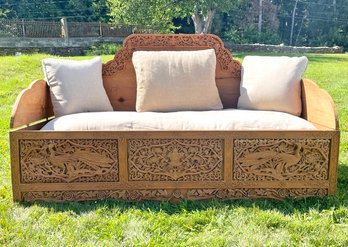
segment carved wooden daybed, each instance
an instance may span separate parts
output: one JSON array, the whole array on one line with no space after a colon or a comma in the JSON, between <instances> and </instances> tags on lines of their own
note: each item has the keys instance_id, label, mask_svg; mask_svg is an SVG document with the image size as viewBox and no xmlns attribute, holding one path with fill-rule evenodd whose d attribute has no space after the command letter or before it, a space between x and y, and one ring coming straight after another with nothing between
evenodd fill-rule
<instances>
[{"instance_id":1,"label":"carved wooden daybed","mask_svg":"<svg viewBox=\"0 0 348 247\"><path fill-rule=\"evenodd\" d=\"M310 80L302 80L302 117L316 126L317 130L305 131L286 131L278 130L256 131L245 130L229 131L40 131L40 128L53 117L53 112L49 89L44 79L34 82L18 96L12 113L10 138L13 196L14 201L74 201L104 199L151 200L255 198L275 198L319 196L334 195L336 191L339 141L338 119L334 104L330 96ZM233 58L220 39L212 35L132 35L125 39L123 47L115 56L113 60L103 65L103 83L114 110L119 111L135 111L136 80L131 58L134 50L194 50L214 48L217 56L216 82L224 108L236 108L240 89L241 71L241 64ZM156 167L147 166L141 161L150 157L158 161L153 163ZM192 156L199 157L201 166L192 166L190 161ZM248 166L245 158L254 156L260 160ZM87 156L96 157L94 163L83 158ZM287 154L279 148L281 146L293 151ZM267 157L267 161L261 161L260 155ZM153 149L161 149L160 154ZM290 156L296 156L295 162ZM165 159L168 164L161 164Z\"/></svg>"}]
</instances>

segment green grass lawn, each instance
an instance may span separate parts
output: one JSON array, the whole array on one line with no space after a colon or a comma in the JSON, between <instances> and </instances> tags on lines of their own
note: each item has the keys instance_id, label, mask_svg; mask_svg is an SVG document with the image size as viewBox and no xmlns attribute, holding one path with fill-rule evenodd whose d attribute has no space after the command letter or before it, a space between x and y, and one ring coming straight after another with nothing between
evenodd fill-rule
<instances>
[{"instance_id":1,"label":"green grass lawn","mask_svg":"<svg viewBox=\"0 0 348 247\"><path fill-rule=\"evenodd\" d=\"M11 109L19 92L33 80L43 78L41 67L41 59L49 55L38 54L30 56L8 57L0 57L0 228L0 246L265 246L348 246L348 99L348 54L336 55L307 55L310 61L305 77L315 81L332 95L337 106L340 120L341 138L339 166L338 191L337 196L331 197L296 200L291 198L284 201L264 200L245 200L194 202L185 201L175 205L165 202L151 202L133 203L113 201L103 201L79 203L62 203L14 204L12 201L10 173L10 164L8 135ZM236 54L235 57L241 60L247 54ZM114 56L103 56L103 61L109 60ZM76 57L82 59L87 57Z\"/></svg>"}]
</instances>

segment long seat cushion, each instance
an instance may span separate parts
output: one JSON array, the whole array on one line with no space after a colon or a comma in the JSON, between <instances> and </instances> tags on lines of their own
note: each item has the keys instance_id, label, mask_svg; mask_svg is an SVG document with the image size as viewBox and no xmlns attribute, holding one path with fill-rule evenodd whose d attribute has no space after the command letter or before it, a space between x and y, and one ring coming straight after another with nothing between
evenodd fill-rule
<instances>
[{"instance_id":1,"label":"long seat cushion","mask_svg":"<svg viewBox=\"0 0 348 247\"><path fill-rule=\"evenodd\" d=\"M54 119L47 123L42 129L46 131L68 131L91 130L102 130L106 131L115 130L315 130L316 128L309 122L301 118L286 113L273 111L262 111L231 109L226 109L222 110L202 111L186 111L159 113L160 112L126 112L122 111L106 112L98 112L80 113L62 116Z\"/></svg>"}]
</instances>

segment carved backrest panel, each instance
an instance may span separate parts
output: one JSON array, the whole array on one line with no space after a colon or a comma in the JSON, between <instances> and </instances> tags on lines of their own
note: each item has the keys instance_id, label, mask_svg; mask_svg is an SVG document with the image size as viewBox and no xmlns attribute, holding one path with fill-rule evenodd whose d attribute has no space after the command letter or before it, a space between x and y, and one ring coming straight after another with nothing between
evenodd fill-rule
<instances>
[{"instance_id":1,"label":"carved backrest panel","mask_svg":"<svg viewBox=\"0 0 348 247\"><path fill-rule=\"evenodd\" d=\"M241 66L239 62L233 59L231 54L224 46L222 41L217 36L209 34L200 34L196 35L188 34L136 34L126 38L122 49L116 53L114 59L103 65L103 76L104 86L107 92L109 98L113 106L114 110L123 110L134 111L136 98L136 80L135 71L132 62L132 55L134 51L143 50L199 50L203 49L214 48L217 56L216 73L216 82L224 108L236 107L240 92L239 88L240 82Z\"/></svg>"}]
</instances>

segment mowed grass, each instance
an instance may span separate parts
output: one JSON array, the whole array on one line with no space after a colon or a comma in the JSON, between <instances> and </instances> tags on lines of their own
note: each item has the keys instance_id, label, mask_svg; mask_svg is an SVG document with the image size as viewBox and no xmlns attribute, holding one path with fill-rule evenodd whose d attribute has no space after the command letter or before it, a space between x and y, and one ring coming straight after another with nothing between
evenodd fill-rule
<instances>
[{"instance_id":1,"label":"mowed grass","mask_svg":"<svg viewBox=\"0 0 348 247\"><path fill-rule=\"evenodd\" d=\"M41 67L41 59L50 55L38 54L29 56L10 57L0 57L0 229L0 245L5 246L348 246L348 125L348 55L319 55L307 54L310 61L305 77L315 81L332 95L337 106L340 118L341 138L339 166L338 192L336 196L323 198L311 198L299 200L291 198L284 201L266 200L244 200L195 202L185 201L175 205L165 202L149 202L131 203L119 201L102 201L78 203L53 203L19 204L12 202L8 135L11 110L17 95L23 89L33 80L43 78ZM246 54L234 54L241 61ZM103 61L111 60L113 56L103 56ZM72 59L83 59L87 57L75 57Z\"/></svg>"}]
</instances>

